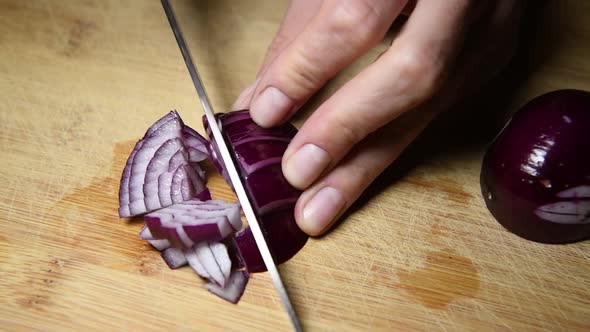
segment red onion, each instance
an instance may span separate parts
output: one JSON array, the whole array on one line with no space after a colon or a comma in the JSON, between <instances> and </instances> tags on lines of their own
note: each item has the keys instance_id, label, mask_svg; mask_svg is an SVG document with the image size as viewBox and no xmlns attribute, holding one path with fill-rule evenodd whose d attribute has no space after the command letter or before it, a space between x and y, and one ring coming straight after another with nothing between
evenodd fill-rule
<instances>
[{"instance_id":1,"label":"red onion","mask_svg":"<svg viewBox=\"0 0 590 332\"><path fill-rule=\"evenodd\" d=\"M176 269L184 266L188 264L187 260L182 249L178 248L167 248L161 252L161 256L170 269Z\"/></svg>"},{"instance_id":2,"label":"red onion","mask_svg":"<svg viewBox=\"0 0 590 332\"><path fill-rule=\"evenodd\" d=\"M288 123L274 128L261 128L251 118L248 110L234 112L217 115L218 122L232 154L237 162L240 175L245 184L245 188L253 204L253 207L268 241L269 247L275 259L279 265L291 258L307 243L308 237L297 225L294 216L294 206L301 192L289 184L283 175L280 163L289 141L293 138L297 131L295 127ZM249 272L264 272L266 268L261 257L250 229L246 227L235 236L234 249ZM215 143L212 139L209 151L212 159L221 174L226 174L222 162L217 158L219 154ZM206 118L202 117L206 132L212 137Z\"/></svg>"},{"instance_id":3,"label":"red onion","mask_svg":"<svg viewBox=\"0 0 590 332\"><path fill-rule=\"evenodd\" d=\"M239 204L213 200L207 187L205 175L199 163L209 158L230 185L225 169L218 157L216 142L207 140L191 128L185 125L176 111L172 111L155 122L138 142L128 158L121 180L119 195L119 213L121 217L126 217L143 215L145 225L139 236L161 252L162 258L169 268L175 269L188 265L200 276L211 281L205 286L209 291L235 304L242 295L250 273L267 271L249 227L243 228ZM269 129L259 127L251 119L248 110L217 115L225 138L238 165L240 174L277 264L281 264L295 255L306 243L308 236L299 229L295 222L293 208L301 192L290 185L283 176L280 164L283 154L297 130L289 124Z\"/></svg>"},{"instance_id":4,"label":"red onion","mask_svg":"<svg viewBox=\"0 0 590 332\"><path fill-rule=\"evenodd\" d=\"M590 235L590 92L569 89L550 92L533 99L517 112L486 152L482 165L481 180L481 188L486 205L496 220L510 231L525 239L545 243L566 243L587 239Z\"/></svg>"},{"instance_id":5,"label":"red onion","mask_svg":"<svg viewBox=\"0 0 590 332\"><path fill-rule=\"evenodd\" d=\"M189 158L189 153L182 138L189 131L176 111L171 111L153 124L146 132L143 138L137 142L128 159L122 175L119 193L119 216L124 217L129 217L141 215L200 195L205 197L209 194L205 186L204 174L196 162L192 162ZM197 139L193 138L190 145L193 150L205 151L205 148L197 143Z\"/></svg>"},{"instance_id":6,"label":"red onion","mask_svg":"<svg viewBox=\"0 0 590 332\"><path fill-rule=\"evenodd\" d=\"M209 283L204 287L212 293L228 301L233 303L237 303L243 294L246 286L249 279L247 273L243 271L233 271L230 276L225 288L220 287L214 283Z\"/></svg>"},{"instance_id":7,"label":"red onion","mask_svg":"<svg viewBox=\"0 0 590 332\"><path fill-rule=\"evenodd\" d=\"M167 239L174 247L185 247L189 248L202 241L221 240L242 228L242 223L240 213L239 205L227 203L219 201L209 201L192 200L188 201L184 201L150 213L144 216L147 227L154 238L159 239Z\"/></svg>"}]
</instances>

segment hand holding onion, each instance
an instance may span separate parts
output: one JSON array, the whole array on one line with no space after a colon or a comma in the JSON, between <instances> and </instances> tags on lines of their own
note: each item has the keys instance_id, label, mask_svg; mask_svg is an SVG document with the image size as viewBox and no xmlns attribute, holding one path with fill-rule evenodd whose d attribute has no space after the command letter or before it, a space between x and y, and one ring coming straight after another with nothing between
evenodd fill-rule
<instances>
[{"instance_id":1,"label":"hand holding onion","mask_svg":"<svg viewBox=\"0 0 590 332\"><path fill-rule=\"evenodd\" d=\"M436 115L461 98L465 97L490 79L507 64L515 48L518 26L524 1L513 0L491 1L450 0L446 1L416 1L390 0L368 1L327 0L319 1L293 0L255 81L240 96L234 104L235 109L250 109L253 118L261 127L271 127L285 122L318 90L345 67L379 42L392 24L404 11L411 13L404 27L392 42L390 49L341 88L315 111L293 139L283 158L282 169L290 184L304 191L297 203L295 210L297 223L302 230L311 235L323 234L345 212L376 177L387 168Z\"/></svg>"}]
</instances>

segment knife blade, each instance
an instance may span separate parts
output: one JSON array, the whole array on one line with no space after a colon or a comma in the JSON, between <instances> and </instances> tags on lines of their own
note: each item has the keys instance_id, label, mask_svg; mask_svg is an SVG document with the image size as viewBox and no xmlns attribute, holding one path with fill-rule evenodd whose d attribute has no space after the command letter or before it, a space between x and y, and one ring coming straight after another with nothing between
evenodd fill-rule
<instances>
[{"instance_id":1,"label":"knife blade","mask_svg":"<svg viewBox=\"0 0 590 332\"><path fill-rule=\"evenodd\" d=\"M295 331L302 331L302 328L291 302L278 270L261 229L248 196L246 192L234 162L215 118L213 110L205 89L177 21L173 10L168 0L161 0L162 5L194 85L210 128L217 145L223 162L225 166L234 189L246 218L254 236L254 238L271 278L275 288L278 292L292 325Z\"/></svg>"}]
</instances>

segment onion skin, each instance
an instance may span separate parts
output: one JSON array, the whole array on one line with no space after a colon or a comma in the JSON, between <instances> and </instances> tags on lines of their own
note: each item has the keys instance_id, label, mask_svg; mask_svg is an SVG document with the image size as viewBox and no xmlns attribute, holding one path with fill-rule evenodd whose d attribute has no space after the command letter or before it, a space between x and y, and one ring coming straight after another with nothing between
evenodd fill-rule
<instances>
[{"instance_id":1,"label":"onion skin","mask_svg":"<svg viewBox=\"0 0 590 332\"><path fill-rule=\"evenodd\" d=\"M294 216L294 208L301 191L291 186L284 177L281 168L281 159L290 141L297 133L297 129L288 123L272 128L261 128L251 119L248 109L215 115L222 129L223 136L238 167L238 171L250 198L262 230L268 242L269 248L274 257L276 264L281 264L292 258L306 243L309 237L297 226ZM233 250L237 252L241 264L245 266L249 273L262 272L267 270L257 247L250 227L245 227L234 236ZM226 173L221 160L217 159L218 154L216 146L205 117L203 117L204 126L211 141L209 152L214 164L222 175Z\"/></svg>"},{"instance_id":2,"label":"onion skin","mask_svg":"<svg viewBox=\"0 0 590 332\"><path fill-rule=\"evenodd\" d=\"M549 92L533 99L516 112L509 123L496 138L486 152L483 160L480 179L481 191L487 207L495 219L509 231L525 239L541 243L556 244L570 243L584 240L590 237L590 196L587 191L590 186L590 92L568 89Z\"/></svg>"}]
</instances>

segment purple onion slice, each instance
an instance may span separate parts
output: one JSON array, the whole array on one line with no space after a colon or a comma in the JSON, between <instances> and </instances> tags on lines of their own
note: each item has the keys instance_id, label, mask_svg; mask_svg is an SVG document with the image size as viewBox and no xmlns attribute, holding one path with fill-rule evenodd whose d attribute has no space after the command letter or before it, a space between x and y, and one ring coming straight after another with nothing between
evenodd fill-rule
<instances>
[{"instance_id":1,"label":"purple onion slice","mask_svg":"<svg viewBox=\"0 0 590 332\"><path fill-rule=\"evenodd\" d=\"M188 263L187 259L182 249L178 248L169 248L162 251L161 255L164 261L170 269L176 269L187 265Z\"/></svg>"},{"instance_id":2,"label":"purple onion slice","mask_svg":"<svg viewBox=\"0 0 590 332\"><path fill-rule=\"evenodd\" d=\"M246 271L239 271L237 270L232 272L227 283L223 288L218 285L214 283L209 283L204 286L207 290L225 300L235 304L239 302L244 292L247 285L249 279Z\"/></svg>"},{"instance_id":3,"label":"purple onion slice","mask_svg":"<svg viewBox=\"0 0 590 332\"><path fill-rule=\"evenodd\" d=\"M150 213L144 216L147 227L154 237L160 239L166 239L170 242L172 246L181 247L192 247L195 243L212 240L217 241L223 239L241 228L241 222L239 205L228 203L212 203L210 201L199 204L202 201L193 200L179 203Z\"/></svg>"},{"instance_id":4,"label":"purple onion slice","mask_svg":"<svg viewBox=\"0 0 590 332\"><path fill-rule=\"evenodd\" d=\"M127 161L123 172L119 190L119 216L124 217L131 217L147 213L183 200L191 199L202 193L205 188L204 172L199 166L197 162L202 157L191 157L182 138L189 137L190 148L194 150L206 151L206 140L193 130L186 126L176 111L172 111L155 122L146 132L143 138L137 142Z\"/></svg>"},{"instance_id":5,"label":"purple onion slice","mask_svg":"<svg viewBox=\"0 0 590 332\"><path fill-rule=\"evenodd\" d=\"M183 251L188 263L198 275L209 280L214 283L223 288L228 280L230 275L231 267L231 261L229 257L228 251L224 244L216 242L212 243L212 242L207 241L198 243L191 248L184 249Z\"/></svg>"}]
</instances>

